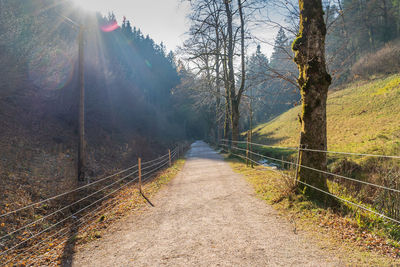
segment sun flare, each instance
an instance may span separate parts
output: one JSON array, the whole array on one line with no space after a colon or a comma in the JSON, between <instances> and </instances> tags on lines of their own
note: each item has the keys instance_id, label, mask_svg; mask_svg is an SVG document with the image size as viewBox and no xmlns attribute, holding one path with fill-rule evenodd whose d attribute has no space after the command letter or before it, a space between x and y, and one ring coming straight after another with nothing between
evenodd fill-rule
<instances>
[{"instance_id":1,"label":"sun flare","mask_svg":"<svg viewBox=\"0 0 400 267\"><path fill-rule=\"evenodd\" d=\"M96 12L101 10L101 4L98 2L102 2L98 0L71 0L74 4L75 5L87 11L89 11Z\"/></svg>"}]
</instances>

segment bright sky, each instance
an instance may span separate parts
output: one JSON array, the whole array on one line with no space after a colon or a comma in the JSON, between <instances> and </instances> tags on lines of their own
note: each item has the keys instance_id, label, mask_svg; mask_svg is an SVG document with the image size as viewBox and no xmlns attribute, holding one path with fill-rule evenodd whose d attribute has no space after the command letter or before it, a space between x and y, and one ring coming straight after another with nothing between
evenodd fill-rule
<instances>
[{"instance_id":1,"label":"bright sky","mask_svg":"<svg viewBox=\"0 0 400 267\"><path fill-rule=\"evenodd\" d=\"M116 16L120 24L124 15L133 24L131 25L138 27L145 35L149 34L152 39L157 43L163 42L166 46L168 50L175 50L177 46L180 46L187 37L185 34L189 29L190 21L186 18L190 11L189 5L186 1L176 0L71 0L78 6L89 11L100 12L105 15L112 11ZM258 34L261 39L270 41L272 43L278 29L264 29L266 31L258 30ZM269 56L272 54L272 45L261 44L261 50ZM250 46L250 53L255 51L255 45Z\"/></svg>"},{"instance_id":2,"label":"bright sky","mask_svg":"<svg viewBox=\"0 0 400 267\"><path fill-rule=\"evenodd\" d=\"M77 5L89 11L98 11L105 15L112 11L117 17L119 23L121 23L124 16L131 21L132 25L138 27L145 35L149 34L152 39L157 43L163 42L167 47L168 50L174 50L177 46L182 44L185 39L184 33L188 31L189 21L185 18L189 11L189 5L178 0L71 0Z\"/></svg>"}]
</instances>

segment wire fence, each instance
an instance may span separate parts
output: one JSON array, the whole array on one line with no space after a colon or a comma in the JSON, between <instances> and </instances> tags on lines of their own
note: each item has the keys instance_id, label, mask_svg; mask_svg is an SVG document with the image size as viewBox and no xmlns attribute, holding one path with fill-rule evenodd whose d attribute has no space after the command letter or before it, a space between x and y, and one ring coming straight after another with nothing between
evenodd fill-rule
<instances>
[{"instance_id":1,"label":"wire fence","mask_svg":"<svg viewBox=\"0 0 400 267\"><path fill-rule=\"evenodd\" d=\"M63 198L69 195L73 195L72 200L39 217L34 217L28 222L5 233L0 233L0 263L6 265L11 264L15 265L38 264L49 255L58 253L71 239L71 231L77 234L85 231L92 226L99 222L97 218L104 217L114 212L123 204L123 200L112 197L118 192L137 182L140 174L141 181L145 182L152 178L155 173L171 164L179 155L179 146L168 153L149 161L142 162L131 166L113 174L74 189L13 210L0 215L0 222L10 217L15 218L26 210L33 210L54 200ZM323 190L303 181L297 179L283 168L281 170L266 166L260 159L276 162L284 166L285 164L297 173L299 168L305 168L324 175L374 188L378 190L387 191L394 194L399 194L400 190L389 186L361 180L325 170L321 170L307 166L302 163L272 156L253 151L251 147L269 147L269 148L308 152L327 153L380 158L396 160L400 158L399 156L355 153L318 150L302 148L275 146L266 145L252 142L221 140L220 147L233 155L277 173L296 182L330 196L356 208L373 214L381 218L400 225L399 219L360 202L348 199L339 194Z\"/></svg>"},{"instance_id":2,"label":"wire fence","mask_svg":"<svg viewBox=\"0 0 400 267\"><path fill-rule=\"evenodd\" d=\"M326 171L321 170L307 166L293 162L281 159L279 159L263 155L252 151L237 147L233 149L249 153L267 159L282 163L284 163L292 165L296 167L301 167L318 172L324 174L344 179L355 182L360 183L378 188L379 188L391 191L398 193L400 193L400 190L372 183L366 181L360 180L334 173Z\"/></svg>"},{"instance_id":3,"label":"wire fence","mask_svg":"<svg viewBox=\"0 0 400 267\"><path fill-rule=\"evenodd\" d=\"M292 150L297 151L299 150L304 151L317 152L330 154L349 155L361 156L370 157L388 158L395 159L400 159L400 156L396 155L391 155L371 154L365 153L345 152L334 151L324 150L313 149L298 147L291 147L277 146L265 144L243 141L235 141L223 139L220 141L226 142L230 142L238 144L251 144L256 146L273 148L282 149Z\"/></svg>"},{"instance_id":4,"label":"wire fence","mask_svg":"<svg viewBox=\"0 0 400 267\"><path fill-rule=\"evenodd\" d=\"M137 182L140 176L142 182L146 182L153 177L159 171L167 166L170 166L179 157L180 151L180 145L171 151L155 159L140 163L141 170L139 172L139 165L135 164L127 168L93 182L74 189L13 210L5 213L0 216L1 225L4 226L6 221L15 220L19 214L23 213L27 210L31 210L44 205L50 205L52 200L61 199L66 196L71 195L73 200L68 202L52 211L47 214L43 214L36 213L37 216L33 216L30 221L14 228L5 233L1 231L0 238L0 265L16 264L20 264L24 265L28 262L33 262L46 254L50 253L58 248L63 244L69 241L68 233L73 229L80 231L95 223L94 219L100 215L105 216L105 211L112 212L121 204L113 196L119 191ZM81 228L82 225L86 227Z\"/></svg>"},{"instance_id":5,"label":"wire fence","mask_svg":"<svg viewBox=\"0 0 400 267\"><path fill-rule=\"evenodd\" d=\"M296 161L285 160L255 152L249 149L253 146L257 147L265 147L279 149L288 149L296 151L314 152L321 153L329 153L345 155L361 156L396 160L400 158L399 156L393 155L387 155L369 154L345 152L330 151L311 149L290 147L274 146L242 141L234 141L222 139L219 144L223 150L233 155L258 165L269 170L280 174L290 179L294 180L295 183L299 183L311 188L345 203L357 208L371 213L381 218L385 219L394 223L400 225L400 219L386 214L388 210L382 209L378 212L376 208L372 208L361 202L349 200L342 196L316 187L296 178L296 175L291 175L286 172L284 168L280 170L273 166L267 166L263 160L271 161L280 163L282 165L286 164L292 167L295 173L299 171L299 168L304 168L327 176L324 178L330 178L335 177L344 180L346 180L366 186L370 187L394 194L398 197L400 192L399 188L395 188L362 180L331 172L325 170L321 170L307 166ZM246 144L246 148L239 147ZM247 144L251 144L252 146L248 146ZM259 158L258 162L255 158Z\"/></svg>"}]
</instances>

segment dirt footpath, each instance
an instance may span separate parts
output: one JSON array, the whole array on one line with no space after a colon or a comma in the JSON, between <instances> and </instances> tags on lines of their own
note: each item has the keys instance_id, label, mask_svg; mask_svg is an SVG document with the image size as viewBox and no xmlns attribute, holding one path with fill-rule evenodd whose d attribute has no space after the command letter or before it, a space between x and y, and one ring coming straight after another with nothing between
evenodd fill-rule
<instances>
[{"instance_id":1,"label":"dirt footpath","mask_svg":"<svg viewBox=\"0 0 400 267\"><path fill-rule=\"evenodd\" d=\"M327 251L322 250L299 234L295 234L291 224L277 215L276 211L254 195L253 190L241 175L234 173L230 166L204 142L197 141L193 144L187 155L187 161L181 173L152 200L155 208L147 208L141 215L133 215L112 227L104 237L87 245L84 249L75 255L73 266L274 266L278 265L307 266L337 266L343 264Z\"/></svg>"}]
</instances>

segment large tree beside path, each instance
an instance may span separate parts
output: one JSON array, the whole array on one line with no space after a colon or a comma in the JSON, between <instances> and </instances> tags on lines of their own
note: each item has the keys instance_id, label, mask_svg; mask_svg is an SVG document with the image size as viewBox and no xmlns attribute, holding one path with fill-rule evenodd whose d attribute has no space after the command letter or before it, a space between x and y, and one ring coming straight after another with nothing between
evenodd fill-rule
<instances>
[{"instance_id":1,"label":"large tree beside path","mask_svg":"<svg viewBox=\"0 0 400 267\"><path fill-rule=\"evenodd\" d=\"M206 77L210 81L208 90L211 95L215 96L215 114L217 129L215 134L218 138L222 135L219 134L220 118L224 117L224 130L223 137L226 139L230 138L234 141L238 141L240 134L239 122L240 120L240 105L243 96L246 90L246 48L249 46L251 37L250 30L256 11L261 9L263 5L261 0L188 0L191 4L192 11L191 18L192 24L189 33L190 38L185 43L182 52L187 58L196 73L197 77ZM200 43L204 43L203 49L198 49Z\"/></svg>"},{"instance_id":2,"label":"large tree beside path","mask_svg":"<svg viewBox=\"0 0 400 267\"><path fill-rule=\"evenodd\" d=\"M328 90L331 81L331 77L327 72L325 58L325 45L326 27L323 16L324 14L321 0L299 0L300 22L299 33L292 46L295 56L294 60L298 66L299 72L298 84L301 90L302 105L302 109L300 117L301 129L300 145L309 149L322 150L327 150L327 139L326 106ZM300 156L299 180L324 191L328 191L326 177L322 174L304 167L305 166L320 170L325 171L327 167L326 153L306 151L301 151ZM327 195L322 192L300 183L299 187L301 191L312 198L320 200L325 200Z\"/></svg>"},{"instance_id":3,"label":"large tree beside path","mask_svg":"<svg viewBox=\"0 0 400 267\"><path fill-rule=\"evenodd\" d=\"M225 11L227 19L227 40L227 74L228 98L230 102L230 109L232 136L233 141L239 141L239 124L240 114L239 109L242 96L245 89L245 77L246 72L245 53L245 21L243 11L242 1L240 0L237 1L237 6L239 15L240 25L239 27L240 31L240 62L241 66L240 79L240 85L237 90L235 83L234 60L234 44L235 34L233 28L233 13L230 2L232 1L225 0Z\"/></svg>"}]
</instances>

